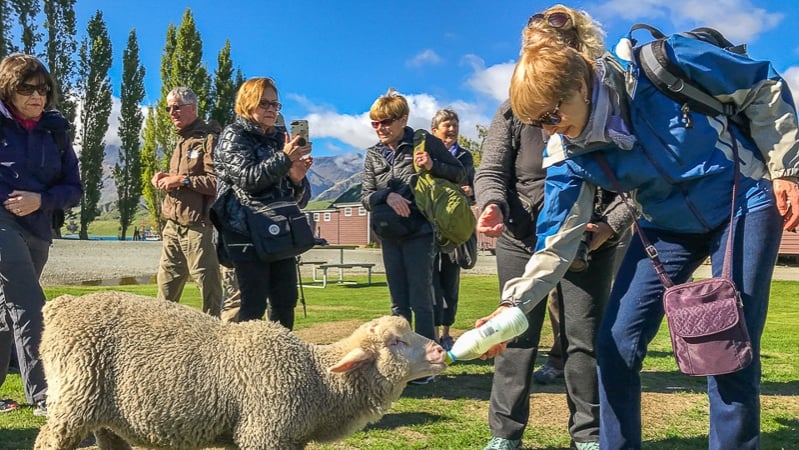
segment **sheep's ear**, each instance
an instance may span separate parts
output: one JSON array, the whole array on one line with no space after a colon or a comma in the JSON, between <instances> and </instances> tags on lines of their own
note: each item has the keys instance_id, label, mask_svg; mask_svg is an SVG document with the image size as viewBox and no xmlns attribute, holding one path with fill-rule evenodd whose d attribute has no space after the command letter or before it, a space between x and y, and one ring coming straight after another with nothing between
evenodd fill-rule
<instances>
[{"instance_id":1,"label":"sheep's ear","mask_svg":"<svg viewBox=\"0 0 799 450\"><path fill-rule=\"evenodd\" d=\"M339 361L328 369L330 372L337 373L341 373L351 371L363 363L372 359L372 354L360 348L355 348L349 352Z\"/></svg>"}]
</instances>

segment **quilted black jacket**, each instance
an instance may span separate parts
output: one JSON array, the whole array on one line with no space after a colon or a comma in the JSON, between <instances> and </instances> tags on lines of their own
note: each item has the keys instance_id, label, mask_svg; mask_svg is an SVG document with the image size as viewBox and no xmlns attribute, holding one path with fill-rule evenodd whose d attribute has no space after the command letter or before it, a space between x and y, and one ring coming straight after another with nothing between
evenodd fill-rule
<instances>
[{"instance_id":1,"label":"quilted black jacket","mask_svg":"<svg viewBox=\"0 0 799 450\"><path fill-rule=\"evenodd\" d=\"M413 165L413 140L414 130L406 126L403 137L394 154L394 164L390 165L383 153L386 146L380 143L368 148L364 161L364 168L361 201L365 208L371 211L373 206L385 202L389 193L394 192L399 193L409 200L414 200L411 187L415 173ZM467 172L459 161L447 150L442 141L428 133L425 147L434 163L430 172L434 176L447 179L460 185L466 177Z\"/></svg>"},{"instance_id":2,"label":"quilted black jacket","mask_svg":"<svg viewBox=\"0 0 799 450\"><path fill-rule=\"evenodd\" d=\"M247 234L246 220L242 206L257 202L265 203L282 198L293 198L302 208L306 205L310 195L310 186L306 177L300 185L295 185L287 175L292 164L289 157L283 152L285 127L274 127L268 133L264 133L257 125L237 115L236 120L222 131L214 155L214 164L219 182L217 199L212 208L215 216L214 220L218 227L224 230Z\"/></svg>"}]
</instances>

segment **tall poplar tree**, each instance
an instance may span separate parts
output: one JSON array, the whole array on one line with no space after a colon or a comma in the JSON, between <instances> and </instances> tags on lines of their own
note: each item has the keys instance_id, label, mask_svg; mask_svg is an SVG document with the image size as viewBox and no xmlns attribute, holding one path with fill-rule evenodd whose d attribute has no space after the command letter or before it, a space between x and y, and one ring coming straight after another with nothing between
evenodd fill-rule
<instances>
[{"instance_id":1,"label":"tall poplar tree","mask_svg":"<svg viewBox=\"0 0 799 450\"><path fill-rule=\"evenodd\" d=\"M76 107L75 76L76 68L73 56L77 51L76 30L76 21L74 7L76 0L43 0L45 20L44 25L46 32L45 53L47 64L51 75L56 81L58 89L59 109L75 130Z\"/></svg>"},{"instance_id":2,"label":"tall poplar tree","mask_svg":"<svg viewBox=\"0 0 799 450\"><path fill-rule=\"evenodd\" d=\"M80 112L80 130L77 135L79 144L81 145L80 168L84 189L80 204L81 210L79 235L80 239L88 239L88 226L100 214L97 208L103 183L102 176L102 164L105 148L104 137L108 129L112 103L111 97L112 91L110 79L108 74L112 61L112 51L110 38L101 11L98 10L88 23L87 36L81 43L79 53L78 80L77 86L79 91L82 108Z\"/></svg>"},{"instance_id":3,"label":"tall poplar tree","mask_svg":"<svg viewBox=\"0 0 799 450\"><path fill-rule=\"evenodd\" d=\"M172 54L171 71L167 84L165 79L166 92L177 86L187 86L195 92L198 98L198 117L205 118L209 108L209 103L211 83L207 68L203 62L203 47L201 35L197 29L191 10L187 8L184 13L181 23L177 30L174 53Z\"/></svg>"},{"instance_id":4,"label":"tall poplar tree","mask_svg":"<svg viewBox=\"0 0 799 450\"><path fill-rule=\"evenodd\" d=\"M37 54L35 53L37 43L40 42L42 36L37 31L36 20L41 8L39 0L10 0L14 10L18 17L21 28L21 44L20 51L29 54Z\"/></svg>"},{"instance_id":5,"label":"tall poplar tree","mask_svg":"<svg viewBox=\"0 0 799 450\"><path fill-rule=\"evenodd\" d=\"M142 195L144 198L149 215L151 224L154 228L160 230L162 221L161 208L161 203L163 200L163 192L152 185L150 181L153 177L160 169L157 156L158 151L157 132L157 114L151 105L148 110L143 131L143 144L141 150L141 183Z\"/></svg>"},{"instance_id":6,"label":"tall poplar tree","mask_svg":"<svg viewBox=\"0 0 799 450\"><path fill-rule=\"evenodd\" d=\"M233 73L234 73L233 66L230 56L230 41L226 40L224 47L220 50L217 60L217 67L214 76L212 96L213 102L210 113L209 118L216 121L223 126L232 123L234 116L234 105L237 88L234 84Z\"/></svg>"},{"instance_id":7,"label":"tall poplar tree","mask_svg":"<svg viewBox=\"0 0 799 450\"><path fill-rule=\"evenodd\" d=\"M10 0L0 0L0 59L16 51L13 42L13 34L11 33L12 21Z\"/></svg>"},{"instance_id":8,"label":"tall poplar tree","mask_svg":"<svg viewBox=\"0 0 799 450\"><path fill-rule=\"evenodd\" d=\"M121 109L119 135L121 142L118 161L113 170L118 196L117 204L120 216L120 238L124 240L129 226L133 221L142 191L142 172L140 132L142 127L143 119L140 103L145 96L144 83L145 69L141 64L139 56L139 49L135 29L131 29L129 36L127 46L123 54L123 78L121 86Z\"/></svg>"}]
</instances>

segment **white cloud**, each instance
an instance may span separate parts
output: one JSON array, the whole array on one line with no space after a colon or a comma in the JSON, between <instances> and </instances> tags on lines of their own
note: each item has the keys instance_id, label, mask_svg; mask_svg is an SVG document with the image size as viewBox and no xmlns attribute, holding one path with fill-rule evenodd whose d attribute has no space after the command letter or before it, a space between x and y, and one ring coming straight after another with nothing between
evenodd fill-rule
<instances>
[{"instance_id":1,"label":"white cloud","mask_svg":"<svg viewBox=\"0 0 799 450\"><path fill-rule=\"evenodd\" d=\"M787 81L793 96L794 102L799 101L799 65L790 67L782 73L783 78Z\"/></svg>"},{"instance_id":2,"label":"white cloud","mask_svg":"<svg viewBox=\"0 0 799 450\"><path fill-rule=\"evenodd\" d=\"M426 49L419 53L405 63L406 67L412 67L416 68L428 65L441 64L443 60L434 50L430 49Z\"/></svg>"},{"instance_id":3,"label":"white cloud","mask_svg":"<svg viewBox=\"0 0 799 450\"><path fill-rule=\"evenodd\" d=\"M474 72L465 83L471 88L477 92L484 94L497 101L501 102L508 98L508 94L510 81L515 65L515 61L511 61L494 65L486 68L485 63L482 59L475 55L467 55L462 59L462 64L470 66Z\"/></svg>"},{"instance_id":4,"label":"white cloud","mask_svg":"<svg viewBox=\"0 0 799 450\"><path fill-rule=\"evenodd\" d=\"M638 21L669 20L677 30L688 29L701 25L716 28L734 43L744 43L753 41L762 32L775 28L784 18L784 13L770 12L763 8L757 7L749 0L721 0L711 1L679 0L668 2L660 0L610 0L592 8L598 18L609 21L621 19L630 22ZM675 30L662 30L669 33Z\"/></svg>"}]
</instances>

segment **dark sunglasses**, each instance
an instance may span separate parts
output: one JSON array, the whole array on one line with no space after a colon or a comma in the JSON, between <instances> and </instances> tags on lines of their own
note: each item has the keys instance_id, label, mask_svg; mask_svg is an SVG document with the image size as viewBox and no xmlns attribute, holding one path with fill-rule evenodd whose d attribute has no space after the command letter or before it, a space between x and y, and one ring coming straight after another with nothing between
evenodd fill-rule
<instances>
[{"instance_id":1,"label":"dark sunglasses","mask_svg":"<svg viewBox=\"0 0 799 450\"><path fill-rule=\"evenodd\" d=\"M388 118L378 121L371 121L371 124L372 128L376 130L382 126L389 126L397 120L393 118Z\"/></svg>"},{"instance_id":2,"label":"dark sunglasses","mask_svg":"<svg viewBox=\"0 0 799 450\"><path fill-rule=\"evenodd\" d=\"M559 109L563 100L559 100L555 108L551 111L544 112L538 119L534 119L530 121L530 124L535 127L541 128L545 125L556 125L560 123L562 119Z\"/></svg>"},{"instance_id":3,"label":"dark sunglasses","mask_svg":"<svg viewBox=\"0 0 799 450\"><path fill-rule=\"evenodd\" d=\"M167 112L171 113L171 112L175 111L176 112L180 112L183 107L190 105L191 104L177 104L173 105L168 105L166 108Z\"/></svg>"},{"instance_id":4,"label":"dark sunglasses","mask_svg":"<svg viewBox=\"0 0 799 450\"><path fill-rule=\"evenodd\" d=\"M16 88L16 92L21 95L28 96L33 95L34 91L40 93L38 94L42 96L46 96L50 91L49 85L45 84L34 85L25 83L21 83Z\"/></svg>"},{"instance_id":5,"label":"dark sunglasses","mask_svg":"<svg viewBox=\"0 0 799 450\"><path fill-rule=\"evenodd\" d=\"M282 105L280 102L274 101L263 100L258 103L259 107L265 109L263 110L268 110L270 107L275 109L273 110L278 111L282 110Z\"/></svg>"},{"instance_id":6,"label":"dark sunglasses","mask_svg":"<svg viewBox=\"0 0 799 450\"><path fill-rule=\"evenodd\" d=\"M545 15L541 13L535 14L530 17L527 24L528 27L531 27L539 22L544 21L550 26L554 28L561 28L565 26L570 20L570 16L563 12L556 12Z\"/></svg>"}]
</instances>

